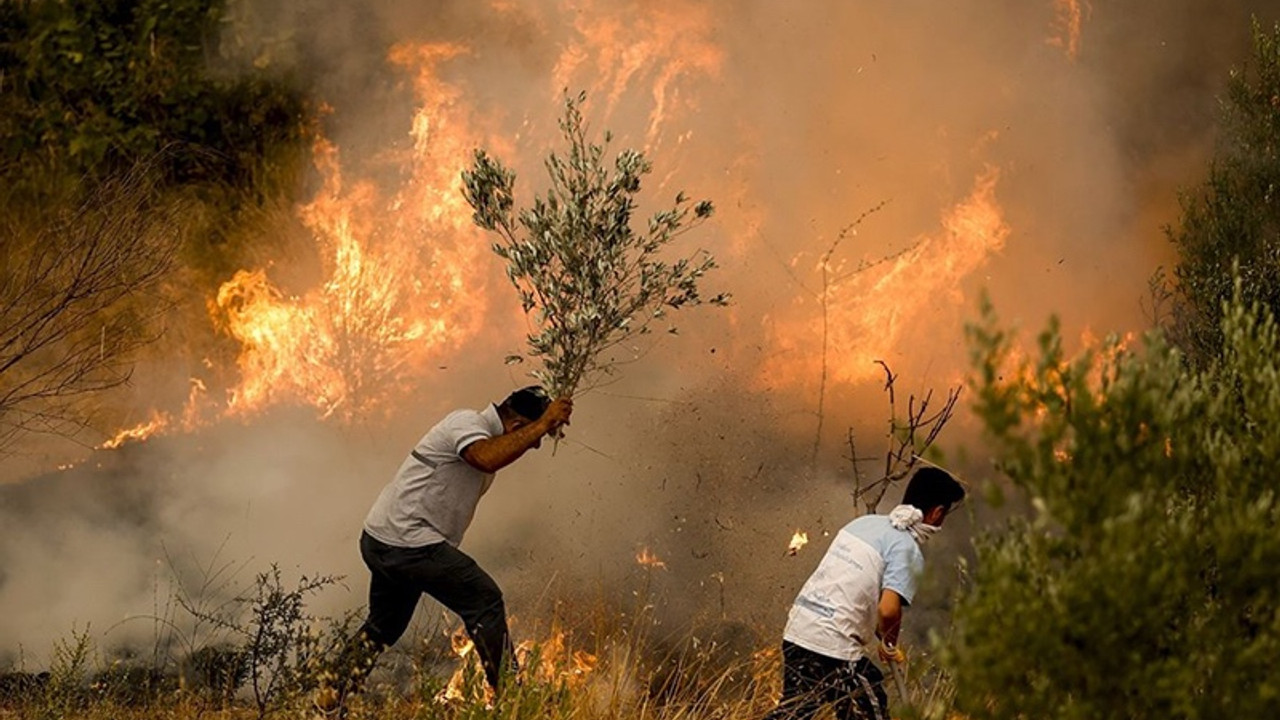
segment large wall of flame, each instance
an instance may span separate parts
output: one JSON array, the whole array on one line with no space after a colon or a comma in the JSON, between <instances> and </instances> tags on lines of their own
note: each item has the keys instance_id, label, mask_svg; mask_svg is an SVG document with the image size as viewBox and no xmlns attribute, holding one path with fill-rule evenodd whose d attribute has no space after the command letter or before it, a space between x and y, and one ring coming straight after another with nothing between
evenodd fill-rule
<instances>
[{"instance_id":1,"label":"large wall of flame","mask_svg":"<svg viewBox=\"0 0 1280 720\"><path fill-rule=\"evenodd\" d=\"M245 47L313 77L333 112L324 122L345 182L300 199L295 217L317 242L307 276L291 277L289 257L245 269L290 289L254 291L275 310L332 308L347 295L326 291L325 263L351 247L315 218L326 207L369 213L346 224L399 270L419 268L442 288L398 288L408 346L436 333L449 339L410 356L404 377L378 413L340 415L328 395L313 408L243 407L250 390L281 390L281 382L239 386L240 395L204 399L209 415L191 431L89 458L71 477L35 477L7 496L0 560L0 652L34 657L78 623L106 632L108 645L148 640L147 622L175 574L193 581L210 562L257 568L274 561L291 570L348 574L348 586L325 595L319 610L336 613L361 604L365 580L354 545L363 513L408 448L444 410L487 403L526 381L525 368L501 363L522 341L515 297L457 200L421 191L447 186L472 143L487 145L516 168L525 197L541 183L540 159L553 144L562 89L586 90L592 129L614 131L616 147L642 147L656 164L646 195L656 208L679 189L717 202L715 220L685 240L715 253L722 266L710 286L734 293L734 307L679 312L680 335L663 337L612 385L580 397L569 437L553 457L545 450L504 471L484 502L465 546L500 580L516 613L538 613L546 596L620 595L652 581L680 614L719 614L774 626L832 530L851 515L843 440L852 427L872 454L886 414L875 359L890 362L908 393L960 383L966 368L962 329L984 287L1004 317L1035 327L1056 311L1070 335L1144 329L1142 301L1151 272L1173 260L1160 226L1177 220L1176 191L1198 182L1212 146L1216 99L1230 67L1248 58L1249 13L1274 22L1277 10L1264 2L984 0L976 3L584 2L339 2L247 2ZM160 357L143 366L135 385L185 387L201 359ZM819 467L808 468L824 354L828 376ZM838 245L828 264L826 353L822 352L822 259L845 227L876 206ZM983 470L981 446L962 416L946 444L968 444L976 481ZM784 554L794 529L808 528L813 543L795 558ZM646 546L666 561L665 570L640 569L632 558ZM221 374L232 377L263 358L243 356ZM411 253L389 248L408 230L417 244ZM165 377L175 363L193 372Z\"/></svg>"}]
</instances>

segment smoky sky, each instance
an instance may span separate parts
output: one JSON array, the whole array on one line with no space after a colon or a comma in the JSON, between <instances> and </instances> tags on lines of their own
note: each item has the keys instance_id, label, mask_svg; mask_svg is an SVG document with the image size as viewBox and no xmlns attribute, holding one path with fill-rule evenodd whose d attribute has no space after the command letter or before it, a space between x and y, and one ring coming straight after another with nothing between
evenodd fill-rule
<instances>
[{"instance_id":1,"label":"smoky sky","mask_svg":"<svg viewBox=\"0 0 1280 720\"><path fill-rule=\"evenodd\" d=\"M466 50L438 66L489 136L503 138L524 192L538 189L541 158L553 143L562 90L587 90L590 127L649 153L656 167L647 185L656 198L682 190L717 202L717 215L696 236L721 261L712 288L734 293L732 308L683 311L678 334L656 340L612 382L580 398L567 440L553 454L545 448L501 472L462 546L495 574L516 617L543 613L552 597L577 602L606 595L619 605L642 588L661 593L672 616L734 617L779 632L788 602L834 531L856 512L849 500L848 432L873 456L881 452L887 407L874 372L829 384L819 463L811 468L816 381L781 381L761 370L813 360L815 262L843 227L874 206L840 258L849 264L881 258L937 235L943 213L964 199L987 167L999 172L995 194L1010 232L1004 247L948 287L929 283L941 268L924 260L892 288L851 285L832 318L845 323L873 302L902 308L895 331L853 338L900 373L900 394L938 392L962 381L967 362L962 329L985 288L1002 316L1034 330L1056 312L1071 333L1143 330L1142 296L1155 268L1176 261L1161 228L1178 220L1177 193L1202 181L1214 143L1219 99L1230 71L1250 57L1250 17L1276 22L1274 3L1132 0L1088 4L1076 58L1054 43L1054 4L1048 0L986 0L968 3L594 2L274 2L240 1L225 45L224 72L251 65L302 78L331 109L323 129L341 148L348 172L393 187L404 179L390 158L411 143L406 132L417 104L409 72L386 61L397 43L454 42ZM173 593L224 566L239 585L273 561L292 574L344 574L348 580L317 599L316 611L334 615L360 606L367 586L355 545L365 511L413 443L447 410L481 406L528 382L526 368L501 362L523 331L506 313L489 321L486 334L417 372L414 392L400 399L391 417L339 427L295 408L113 452L81 453L75 470L15 473L0 498L0 654L42 665L54 640L87 623L106 648L149 643ZM943 444L976 484L990 471L978 434L960 417ZM135 372L134 388L187 383L165 369L200 365L172 342ZM495 264L486 290L498 304L513 300ZM786 542L797 528L810 531L811 546L787 557ZM632 558L647 546L668 568L644 571ZM580 54L563 89L552 78L574 48ZM948 525L957 547L967 543L969 520ZM851 347L831 347L832 364L852 356ZM798 340L780 351L778 336Z\"/></svg>"}]
</instances>

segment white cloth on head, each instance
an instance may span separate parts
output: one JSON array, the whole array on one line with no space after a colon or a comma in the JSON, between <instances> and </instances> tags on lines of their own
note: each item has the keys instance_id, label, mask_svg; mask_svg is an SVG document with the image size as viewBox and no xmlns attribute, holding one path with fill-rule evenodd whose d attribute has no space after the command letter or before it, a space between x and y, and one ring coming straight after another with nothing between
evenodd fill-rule
<instances>
[{"instance_id":1,"label":"white cloth on head","mask_svg":"<svg viewBox=\"0 0 1280 720\"><path fill-rule=\"evenodd\" d=\"M900 530L907 530L917 542L922 545L934 534L940 530L939 526L930 525L923 522L923 512L915 506L903 504L895 507L888 516L893 527Z\"/></svg>"}]
</instances>

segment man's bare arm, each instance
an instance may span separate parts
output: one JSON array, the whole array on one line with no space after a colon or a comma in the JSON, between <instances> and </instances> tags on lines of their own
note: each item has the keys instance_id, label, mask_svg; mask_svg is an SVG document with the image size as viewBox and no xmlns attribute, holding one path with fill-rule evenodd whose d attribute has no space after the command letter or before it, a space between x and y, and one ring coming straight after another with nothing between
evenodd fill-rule
<instances>
[{"instance_id":1,"label":"man's bare arm","mask_svg":"<svg viewBox=\"0 0 1280 720\"><path fill-rule=\"evenodd\" d=\"M569 418L572 411L572 399L562 398L552 402L539 420L529 423L510 432L472 443L462 450L462 457L471 466L483 472L493 473L517 460L528 450L539 445L542 437L569 423Z\"/></svg>"},{"instance_id":2,"label":"man's bare arm","mask_svg":"<svg viewBox=\"0 0 1280 720\"><path fill-rule=\"evenodd\" d=\"M881 594L878 608L879 612L879 619L877 633L881 640L882 644L892 647L896 647L902 618L903 605L901 596L895 591L888 589L884 589Z\"/></svg>"}]
</instances>

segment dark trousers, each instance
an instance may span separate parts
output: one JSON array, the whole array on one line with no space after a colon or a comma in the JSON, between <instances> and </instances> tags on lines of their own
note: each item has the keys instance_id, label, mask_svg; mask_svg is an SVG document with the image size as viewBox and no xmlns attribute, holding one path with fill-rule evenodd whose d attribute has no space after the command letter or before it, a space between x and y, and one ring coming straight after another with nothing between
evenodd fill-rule
<instances>
[{"instance_id":1,"label":"dark trousers","mask_svg":"<svg viewBox=\"0 0 1280 720\"><path fill-rule=\"evenodd\" d=\"M338 668L343 695L358 688L370 671L378 655L402 636L409 624L421 594L426 593L459 616L474 644L489 684L497 692L504 660L514 669L514 661L502 593L495 582L472 558L446 542L415 548L399 548L383 543L363 532L360 541L361 556L371 573L368 618L344 650Z\"/></svg>"},{"instance_id":2,"label":"dark trousers","mask_svg":"<svg viewBox=\"0 0 1280 720\"><path fill-rule=\"evenodd\" d=\"M883 689L883 673L866 657L855 661L846 661L816 653L785 640L782 645L783 659L783 692L777 708L768 715L766 720L807 720L816 715L826 704L834 704L836 716L840 720L888 720L887 697Z\"/></svg>"}]
</instances>

